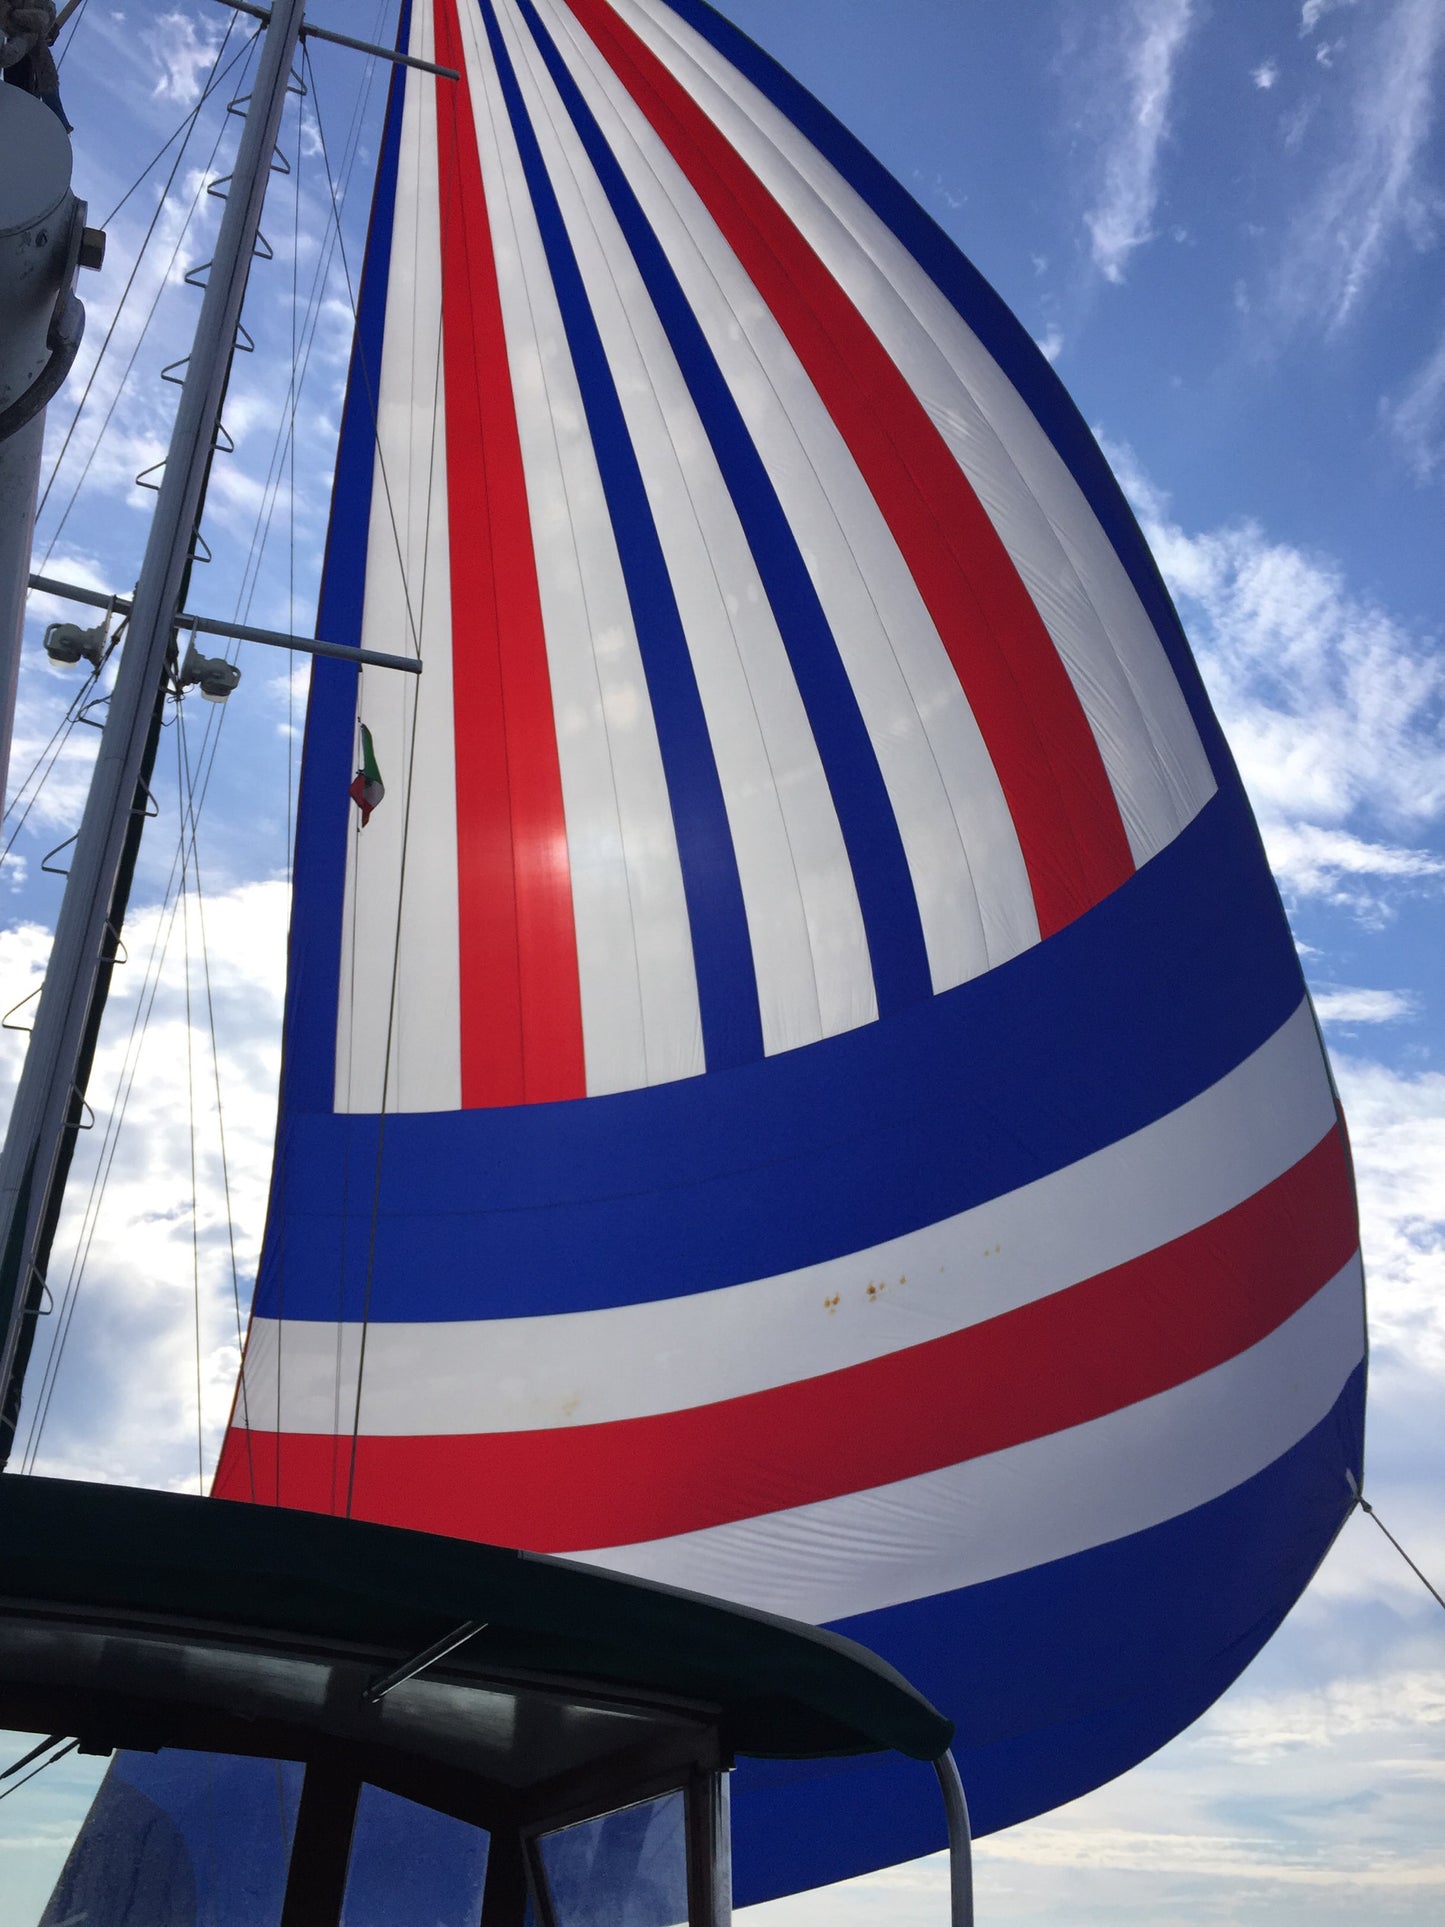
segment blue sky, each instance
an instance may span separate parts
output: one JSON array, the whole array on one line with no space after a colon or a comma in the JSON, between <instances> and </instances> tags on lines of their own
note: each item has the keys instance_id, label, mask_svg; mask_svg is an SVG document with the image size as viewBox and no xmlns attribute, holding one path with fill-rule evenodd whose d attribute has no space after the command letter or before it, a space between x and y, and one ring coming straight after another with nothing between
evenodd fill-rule
<instances>
[{"instance_id":1,"label":"blue sky","mask_svg":"<svg viewBox=\"0 0 1445 1927\"><path fill-rule=\"evenodd\" d=\"M1433 0L1033 0L1026 7L909 0L725 0L724 10L836 109L962 245L1044 347L1113 457L1168 577L1250 788L1325 1023L1354 1138L1364 1213L1373 1345L1367 1490L1437 1584L1445 1566L1445 678L1440 646L1445 560L1445 7ZM1303 1602L1255 1667L1192 1732L1109 1789L980 1847L979 1918L1014 1922L1437 1921L1445 1904L1445 1619L1366 1520L1354 1518ZM36 1466L73 1475L195 1486L198 1449L181 919L167 906L177 812L169 773L127 940L139 966L119 993L95 1081L103 1133L153 939L166 961ZM275 1072L285 894L287 772L303 677L254 647L227 717L200 848L241 1290L259 1233ZM134 579L149 501L128 477L159 457L175 391L158 383L193 308L179 269L204 257L214 201L187 235L72 514L56 527L154 286L138 281L39 526L54 568L112 588ZM197 574L193 606L228 613L247 595L243 569L287 404L292 329L327 248L319 146L311 119L300 141L300 199L280 182L266 224L277 259L259 270L247 314L260 351L239 370L228 420L238 453L218 467L207 530L219 560ZM62 77L76 135L78 188L104 216L192 103L226 15L200 0L167 11L89 0ZM250 616L290 626L307 626L350 319L344 278L331 259L298 410L295 545L287 465ZM58 888L39 860L72 829L89 746L77 730L1 872L0 993L7 1008L37 981ZM235 1368L235 1326L208 1038L190 1071L200 1126L201 1461L216 1449ZM942 1867L929 1861L831 1893L756 1910L757 1927L918 1927L945 1917ZM357 56L316 51L316 83L332 167L341 172L354 105L360 149L344 222L354 274L379 89ZM84 382L155 201L148 185L112 220L109 266L85 285L91 331L76 380ZM32 649L21 690L12 781L25 774L76 687ZM62 1771L46 1801L0 1807L40 1882L65 1828ZM313 0L312 17L365 34L387 10L376 0ZM85 1230L85 1163L59 1247L66 1262ZM199 187L215 121L207 117L180 179ZM51 460L74 404L51 408Z\"/></svg>"}]
</instances>

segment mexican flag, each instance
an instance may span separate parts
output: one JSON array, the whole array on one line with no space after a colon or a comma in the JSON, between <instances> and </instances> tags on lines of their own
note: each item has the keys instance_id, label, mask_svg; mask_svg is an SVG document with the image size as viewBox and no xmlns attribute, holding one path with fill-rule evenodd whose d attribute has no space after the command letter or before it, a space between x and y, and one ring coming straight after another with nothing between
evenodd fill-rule
<instances>
[{"instance_id":1,"label":"mexican flag","mask_svg":"<svg viewBox=\"0 0 1445 1927\"><path fill-rule=\"evenodd\" d=\"M383 800L385 789L375 757L370 729L363 725L361 729L362 749L362 762L349 789L349 795L361 812L361 826L365 827L372 812Z\"/></svg>"}]
</instances>

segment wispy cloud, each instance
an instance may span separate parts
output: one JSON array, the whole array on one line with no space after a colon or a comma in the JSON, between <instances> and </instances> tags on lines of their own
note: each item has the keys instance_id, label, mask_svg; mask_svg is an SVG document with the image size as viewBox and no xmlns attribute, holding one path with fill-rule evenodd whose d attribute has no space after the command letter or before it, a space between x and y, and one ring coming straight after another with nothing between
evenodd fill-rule
<instances>
[{"instance_id":1,"label":"wispy cloud","mask_svg":"<svg viewBox=\"0 0 1445 1927\"><path fill-rule=\"evenodd\" d=\"M1276 284L1276 306L1291 324L1321 318L1327 330L1339 330L1355 312L1400 242L1422 248L1433 244L1442 203L1440 187L1428 175L1429 140L1435 116L1434 74L1445 40L1445 11L1436 0L1397 0L1387 13L1381 10L1364 51L1351 107L1350 127L1341 156L1325 171L1297 217Z\"/></svg>"},{"instance_id":2,"label":"wispy cloud","mask_svg":"<svg viewBox=\"0 0 1445 1927\"><path fill-rule=\"evenodd\" d=\"M1271 539L1255 522L1240 522L1204 532L1185 531L1126 448L1109 450L1181 609L1213 697L1255 805L1276 874L1295 896L1319 896L1377 922L1404 889L1439 885L1445 861L1418 845L1423 829L1445 817L1445 673L1435 644L1350 588L1335 561Z\"/></svg>"},{"instance_id":3,"label":"wispy cloud","mask_svg":"<svg viewBox=\"0 0 1445 1927\"><path fill-rule=\"evenodd\" d=\"M1382 413L1386 428L1416 480L1425 485L1445 472L1445 334L1434 350L1416 370L1399 395L1382 403Z\"/></svg>"},{"instance_id":4,"label":"wispy cloud","mask_svg":"<svg viewBox=\"0 0 1445 1927\"><path fill-rule=\"evenodd\" d=\"M1038 345L1045 358L1051 363L1056 362L1064 347L1064 337L1060 328L1056 325L1051 325L1042 337L1038 338Z\"/></svg>"},{"instance_id":5,"label":"wispy cloud","mask_svg":"<svg viewBox=\"0 0 1445 1927\"><path fill-rule=\"evenodd\" d=\"M1133 0L1116 23L1117 55L1128 95L1102 151L1102 179L1096 202L1086 215L1094 263L1109 282L1122 282L1131 253L1152 238L1160 153L1169 132L1169 113L1177 63L1193 23L1192 0Z\"/></svg>"},{"instance_id":6,"label":"wispy cloud","mask_svg":"<svg viewBox=\"0 0 1445 1927\"><path fill-rule=\"evenodd\" d=\"M190 107L199 97L222 40L222 24L209 18L199 22L176 9L157 16L143 37L160 71L153 90L157 98Z\"/></svg>"},{"instance_id":7,"label":"wispy cloud","mask_svg":"<svg viewBox=\"0 0 1445 1927\"><path fill-rule=\"evenodd\" d=\"M1267 809L1262 812L1262 829L1275 875L1294 898L1314 897L1352 911L1368 923L1377 924L1388 919L1392 902L1405 890L1445 876L1445 860L1431 851L1368 839L1337 827L1294 821Z\"/></svg>"},{"instance_id":8,"label":"wispy cloud","mask_svg":"<svg viewBox=\"0 0 1445 1927\"><path fill-rule=\"evenodd\" d=\"M1394 990L1344 986L1332 986L1316 990L1314 997L1316 1015L1326 1024L1356 1025L1393 1022L1414 1017L1418 1012L1418 999L1411 994Z\"/></svg>"},{"instance_id":9,"label":"wispy cloud","mask_svg":"<svg viewBox=\"0 0 1445 1927\"><path fill-rule=\"evenodd\" d=\"M1255 87L1261 90L1271 90L1277 82L1279 71L1277 64L1272 60L1266 60L1253 70L1250 77Z\"/></svg>"},{"instance_id":10,"label":"wispy cloud","mask_svg":"<svg viewBox=\"0 0 1445 1927\"><path fill-rule=\"evenodd\" d=\"M1393 1352L1398 1370L1429 1370L1445 1380L1445 1303L1439 1285L1445 1258L1445 1075L1429 1071L1407 1074L1367 1058L1336 1053L1334 1066L1350 1128L1352 1152L1360 1198L1363 1246L1368 1267L1371 1330L1378 1353ZM1445 1525L1438 1503L1438 1473L1433 1530L1438 1534Z\"/></svg>"},{"instance_id":11,"label":"wispy cloud","mask_svg":"<svg viewBox=\"0 0 1445 1927\"><path fill-rule=\"evenodd\" d=\"M188 921L156 904L132 911L125 934L133 969L117 973L90 1087L98 1127L80 1150L50 1268L58 1298L87 1223L90 1170L117 1108L125 1113L84 1269L104 1286L80 1296L41 1449L40 1469L64 1475L195 1490L197 1475L197 1344L200 1351L201 1437L208 1471L229 1409L238 1360L237 1320L230 1261L233 1222L242 1316L247 1306L270 1166L279 1047L282 958L290 895L284 883L258 881L206 894L205 923L220 1059L213 1071L209 1028L198 1011L188 1050L184 947L187 934L194 953L199 927L194 899ZM0 1009L39 985L48 956L49 934L33 923L0 932ZM176 1186L176 1173L187 1169L194 1111L198 1176L199 1269L194 1272L190 1201ZM122 1108L131 1061L130 1028L150 977L159 985L138 1042L139 1074ZM20 1436L27 1443L48 1360L47 1331L32 1365ZM0 1043L0 1106L7 1102L20 1059L21 1039L5 1035ZM225 1106L225 1182L222 1171L216 1100L217 1074ZM191 954L192 998L200 996L201 961ZM173 832L174 797L162 802Z\"/></svg>"},{"instance_id":12,"label":"wispy cloud","mask_svg":"<svg viewBox=\"0 0 1445 1927\"><path fill-rule=\"evenodd\" d=\"M1120 1780L1057 1812L978 1841L974 1850L979 1917L1035 1927L1066 1921L1088 1927L1142 1927L1227 1920L1235 1927L1316 1927L1320 1920L1426 1922L1436 1918L1445 1869L1429 1817L1441 1794L1435 1758L1445 1720L1445 1675L1424 1653L1395 1655L1376 1671L1353 1671L1312 1684L1258 1686L1249 1675L1187 1735ZM942 1855L905 1864L842 1886L743 1912L750 1927L922 1927L947 1916L948 1870ZM1301 1645L1296 1619L1281 1640Z\"/></svg>"}]
</instances>

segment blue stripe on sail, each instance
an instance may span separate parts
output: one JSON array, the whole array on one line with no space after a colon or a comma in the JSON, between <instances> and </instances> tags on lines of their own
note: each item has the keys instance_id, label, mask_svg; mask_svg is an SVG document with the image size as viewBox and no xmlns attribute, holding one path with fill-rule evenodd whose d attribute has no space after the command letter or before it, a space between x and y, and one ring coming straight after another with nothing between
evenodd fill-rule
<instances>
[{"instance_id":1,"label":"blue stripe on sail","mask_svg":"<svg viewBox=\"0 0 1445 1927\"><path fill-rule=\"evenodd\" d=\"M313 661L298 801L281 1112L330 1109L333 1101L348 823L354 809L347 792L354 748L358 669L331 657ZM376 398L379 388L407 70L395 69L380 150L344 413L341 424L316 634L355 646L360 644L376 442ZM399 30L406 45L412 2L407 0Z\"/></svg>"},{"instance_id":2,"label":"blue stripe on sail","mask_svg":"<svg viewBox=\"0 0 1445 1927\"><path fill-rule=\"evenodd\" d=\"M880 1016L933 993L920 913L904 847L874 748L806 562L757 447L672 266L618 161L530 0L517 0L643 278L711 444L777 621L821 760L848 853L868 943Z\"/></svg>"},{"instance_id":3,"label":"blue stripe on sail","mask_svg":"<svg viewBox=\"0 0 1445 1927\"><path fill-rule=\"evenodd\" d=\"M1241 1486L1171 1521L1081 1554L984 1584L836 1622L834 1629L860 1641L894 1665L960 1727L954 1747L978 1835L1004 1828L1078 1797L1142 1760L1204 1712L1253 1659L1303 1590L1352 1506L1344 1470L1361 1473L1365 1368L1359 1366L1328 1416L1287 1453ZM946 1844L941 1802L931 1769L895 1756L794 1764L741 1760L733 1777L735 1902L743 1906L936 1851Z\"/></svg>"},{"instance_id":4,"label":"blue stripe on sail","mask_svg":"<svg viewBox=\"0 0 1445 1927\"><path fill-rule=\"evenodd\" d=\"M1067 390L1025 328L948 235L842 123L767 53L703 0L668 0L668 5L766 97L830 163L945 294L1027 404L1076 481L1116 551L1165 648L1218 783L1233 778L1233 762L1165 584L1117 480Z\"/></svg>"},{"instance_id":5,"label":"blue stripe on sail","mask_svg":"<svg viewBox=\"0 0 1445 1927\"><path fill-rule=\"evenodd\" d=\"M735 1284L859 1250L944 1218L1051 1173L1165 1116L1228 1073L1281 1026L1304 995L1299 962L1241 794L1223 788L1178 837L1119 890L1053 937L989 973L890 1018L729 1073L584 1100L512 1109L387 1117L370 1316L378 1320L510 1317L637 1303ZM376 1143L374 1118L292 1115L284 1145L288 1316L334 1318L345 1243L345 1317L360 1317L371 1228L371 1177L342 1205L345 1164ZM267 1244L256 1309L277 1316L275 1252Z\"/></svg>"},{"instance_id":6,"label":"blue stripe on sail","mask_svg":"<svg viewBox=\"0 0 1445 1927\"><path fill-rule=\"evenodd\" d=\"M492 6L482 0L482 12L572 354L638 637L672 811L690 924L706 1064L710 1073L750 1063L764 1053L758 992L742 891L726 808L681 618L622 407L566 228Z\"/></svg>"}]
</instances>

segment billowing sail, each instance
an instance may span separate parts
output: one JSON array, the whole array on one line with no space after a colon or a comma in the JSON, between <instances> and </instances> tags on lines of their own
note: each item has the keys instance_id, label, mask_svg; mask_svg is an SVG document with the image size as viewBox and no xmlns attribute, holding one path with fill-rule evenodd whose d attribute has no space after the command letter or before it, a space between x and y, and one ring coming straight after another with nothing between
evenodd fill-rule
<instances>
[{"instance_id":1,"label":"billowing sail","mask_svg":"<svg viewBox=\"0 0 1445 1927\"><path fill-rule=\"evenodd\" d=\"M1076 1796L1147 1754L1211 1703L1281 1621L1347 1513L1362 1447L1364 1337L1358 1240L1343 1127L1287 926L1242 792L1161 581L1103 459L1042 354L950 242L820 105L700 0L416 0L404 18L409 51L460 70L457 83L398 74L387 120L332 517L320 633L423 658L420 679L318 661L307 727L277 1157L256 1309L217 1491L569 1554L847 1629L893 1661L960 1725L959 1763L980 1831ZM740 1901L844 1876L942 1845L943 1819L923 1770L869 1761L740 1771L734 1799Z\"/></svg>"}]
</instances>

